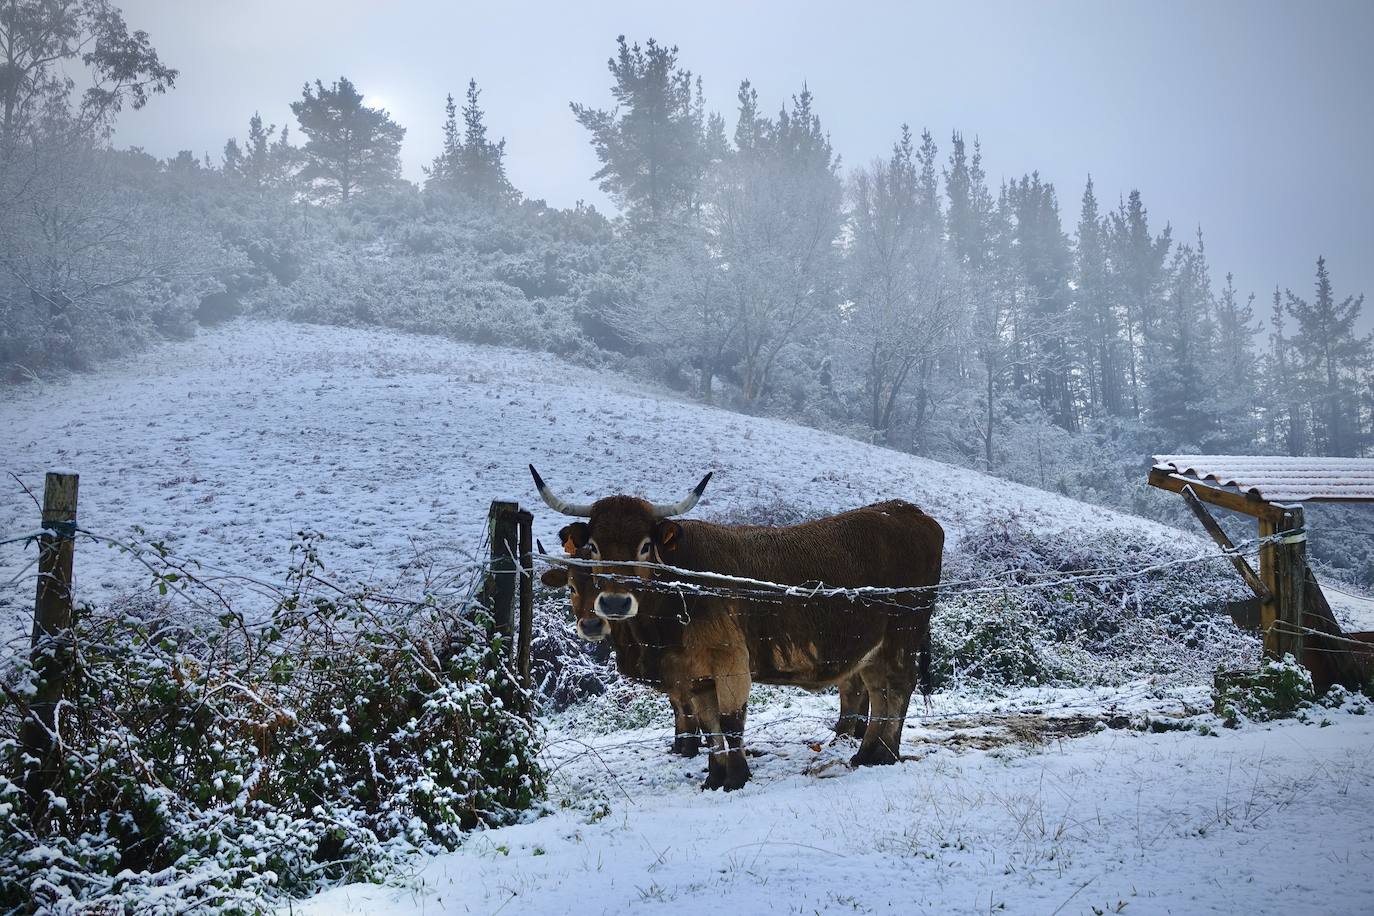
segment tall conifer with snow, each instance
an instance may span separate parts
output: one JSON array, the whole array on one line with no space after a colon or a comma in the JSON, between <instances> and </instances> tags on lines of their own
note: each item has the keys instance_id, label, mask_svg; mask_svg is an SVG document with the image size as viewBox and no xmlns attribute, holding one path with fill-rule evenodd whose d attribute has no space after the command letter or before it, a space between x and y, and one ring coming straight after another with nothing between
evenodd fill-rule
<instances>
[{"instance_id":1,"label":"tall conifer with snow","mask_svg":"<svg viewBox=\"0 0 1374 916\"><path fill-rule=\"evenodd\" d=\"M617 38L618 52L607 64L614 81L610 90L616 107L604 110L573 101L571 109L578 122L589 131L601 167L593 176L633 222L651 226L677 219L693 208L699 191L702 130L701 110L695 103L692 73L678 65L678 48L659 45L652 37L643 45L629 45L623 35Z\"/></svg>"},{"instance_id":2,"label":"tall conifer with snow","mask_svg":"<svg viewBox=\"0 0 1374 916\"><path fill-rule=\"evenodd\" d=\"M301 99L290 104L306 139L302 152L305 164L298 177L312 195L322 200L336 200L346 205L358 193L391 185L400 179L400 145L406 129L396 123L385 110L365 105L363 96L345 76L327 87L317 79L313 87L308 82L304 86Z\"/></svg>"},{"instance_id":3,"label":"tall conifer with snow","mask_svg":"<svg viewBox=\"0 0 1374 916\"><path fill-rule=\"evenodd\" d=\"M1367 378L1371 368L1371 334L1358 334L1355 328L1365 297L1351 295L1337 302L1324 257L1318 257L1314 297L1310 302L1290 291L1286 293L1285 312L1297 322L1291 343L1302 385L1312 404L1311 420L1313 439L1322 454L1340 456L1355 455L1370 439L1360 428L1358 413L1358 386L1362 377Z\"/></svg>"}]
</instances>

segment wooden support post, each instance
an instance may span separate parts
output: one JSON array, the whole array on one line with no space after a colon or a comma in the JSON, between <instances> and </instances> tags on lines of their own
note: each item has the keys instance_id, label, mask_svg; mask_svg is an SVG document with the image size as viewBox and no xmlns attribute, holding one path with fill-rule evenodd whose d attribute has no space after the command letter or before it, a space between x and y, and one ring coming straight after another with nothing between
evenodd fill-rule
<instances>
[{"instance_id":1,"label":"wooden support post","mask_svg":"<svg viewBox=\"0 0 1374 916\"><path fill-rule=\"evenodd\" d=\"M1303 658L1306 580L1307 570L1305 556L1306 540L1303 508L1293 507L1286 509L1277 534L1287 535L1276 547L1276 575L1279 592L1275 653L1279 657L1290 654L1301 663Z\"/></svg>"},{"instance_id":2,"label":"wooden support post","mask_svg":"<svg viewBox=\"0 0 1374 916\"><path fill-rule=\"evenodd\" d=\"M1262 543L1259 552L1260 578L1270 597L1261 600L1261 612L1260 627L1264 642L1265 653L1271 657L1279 657L1279 633L1276 623L1279 618L1278 575L1277 565L1278 551L1277 546L1271 542ZM1258 522L1258 532L1261 539L1271 538L1276 532L1277 523L1269 518L1261 517Z\"/></svg>"},{"instance_id":3,"label":"wooden support post","mask_svg":"<svg viewBox=\"0 0 1374 916\"><path fill-rule=\"evenodd\" d=\"M47 818L47 791L55 780L60 764L60 741L58 712L71 662L72 582L78 487L78 474L50 472L46 475L42 516L43 533L39 539L38 578L30 657L38 677L35 693L19 733L20 766L35 822L41 825Z\"/></svg>"},{"instance_id":4,"label":"wooden support post","mask_svg":"<svg viewBox=\"0 0 1374 916\"><path fill-rule=\"evenodd\" d=\"M530 686L530 673L533 615L533 555L532 514L522 510L518 515L520 560L518 649L517 653L518 669L522 684L527 690Z\"/></svg>"},{"instance_id":5,"label":"wooden support post","mask_svg":"<svg viewBox=\"0 0 1374 916\"><path fill-rule=\"evenodd\" d=\"M491 503L489 514L489 536L491 555L491 563L486 585L487 603L492 612L495 633L505 638L507 647L513 650L514 624L514 602L516 593L517 557L519 534L518 503L498 500Z\"/></svg>"},{"instance_id":6,"label":"wooden support post","mask_svg":"<svg viewBox=\"0 0 1374 916\"><path fill-rule=\"evenodd\" d=\"M1181 491L1185 501L1204 528L1218 545L1228 553L1232 563L1257 597L1264 601L1273 597L1267 588L1243 556L1236 552L1233 543L1196 495L1191 485L1185 485Z\"/></svg>"}]
</instances>

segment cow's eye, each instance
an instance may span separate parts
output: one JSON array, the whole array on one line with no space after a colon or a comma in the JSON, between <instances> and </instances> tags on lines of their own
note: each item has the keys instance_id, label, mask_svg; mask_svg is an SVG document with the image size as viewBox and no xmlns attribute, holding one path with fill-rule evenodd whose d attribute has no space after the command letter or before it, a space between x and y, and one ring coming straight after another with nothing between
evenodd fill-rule
<instances>
[{"instance_id":1,"label":"cow's eye","mask_svg":"<svg viewBox=\"0 0 1374 916\"><path fill-rule=\"evenodd\" d=\"M649 556L651 549L651 545L649 541L645 541L641 546L639 552L640 556L645 557Z\"/></svg>"}]
</instances>

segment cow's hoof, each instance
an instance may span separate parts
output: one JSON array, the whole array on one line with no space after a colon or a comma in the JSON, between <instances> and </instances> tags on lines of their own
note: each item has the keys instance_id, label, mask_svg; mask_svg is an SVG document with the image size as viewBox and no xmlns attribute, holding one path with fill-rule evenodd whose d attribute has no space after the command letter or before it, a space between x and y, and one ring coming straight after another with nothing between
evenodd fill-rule
<instances>
[{"instance_id":1,"label":"cow's hoof","mask_svg":"<svg viewBox=\"0 0 1374 916\"><path fill-rule=\"evenodd\" d=\"M728 773L724 781L723 786L724 790L728 792L742 788L748 782L751 777L750 770L746 767L739 771L735 771Z\"/></svg>"},{"instance_id":2,"label":"cow's hoof","mask_svg":"<svg viewBox=\"0 0 1374 916\"><path fill-rule=\"evenodd\" d=\"M702 791L712 791L720 789L724 786L724 780L708 776L701 786Z\"/></svg>"},{"instance_id":3,"label":"cow's hoof","mask_svg":"<svg viewBox=\"0 0 1374 916\"><path fill-rule=\"evenodd\" d=\"M862 748L851 758L850 763L853 767L868 766L891 765L898 762L899 758L884 746L879 747L866 753Z\"/></svg>"},{"instance_id":4,"label":"cow's hoof","mask_svg":"<svg viewBox=\"0 0 1374 916\"><path fill-rule=\"evenodd\" d=\"M700 740L699 736L683 736L676 737L673 743L671 751L672 754L686 758L693 758L699 755L700 749Z\"/></svg>"}]
</instances>

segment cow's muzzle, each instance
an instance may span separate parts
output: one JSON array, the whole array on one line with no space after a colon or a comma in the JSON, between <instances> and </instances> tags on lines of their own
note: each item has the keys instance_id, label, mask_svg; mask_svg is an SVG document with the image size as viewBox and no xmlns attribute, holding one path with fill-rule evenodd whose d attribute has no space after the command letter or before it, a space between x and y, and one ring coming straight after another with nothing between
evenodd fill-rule
<instances>
[{"instance_id":1,"label":"cow's muzzle","mask_svg":"<svg viewBox=\"0 0 1374 916\"><path fill-rule=\"evenodd\" d=\"M599 617L594 617L577 620L577 632L582 639L593 642L599 642L609 634L609 622Z\"/></svg>"},{"instance_id":2,"label":"cow's muzzle","mask_svg":"<svg viewBox=\"0 0 1374 916\"><path fill-rule=\"evenodd\" d=\"M597 616L606 620L619 620L631 618L637 613L637 600L633 594L626 592L600 592L594 604L594 610Z\"/></svg>"}]
</instances>

